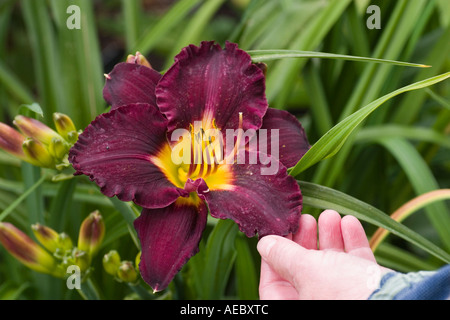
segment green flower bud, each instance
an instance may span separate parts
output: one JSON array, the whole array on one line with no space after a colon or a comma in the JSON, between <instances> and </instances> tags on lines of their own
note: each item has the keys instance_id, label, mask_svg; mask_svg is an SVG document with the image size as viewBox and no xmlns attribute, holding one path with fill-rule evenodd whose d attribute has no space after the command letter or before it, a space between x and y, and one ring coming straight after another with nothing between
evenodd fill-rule
<instances>
[{"instance_id":1,"label":"green flower bud","mask_svg":"<svg viewBox=\"0 0 450 320\"><path fill-rule=\"evenodd\" d=\"M48 168L55 168L55 163L53 157L49 153L47 149L39 142L31 138L27 138L23 143L22 148L26 158L25 160L37 166Z\"/></svg>"},{"instance_id":2,"label":"green flower bud","mask_svg":"<svg viewBox=\"0 0 450 320\"><path fill-rule=\"evenodd\" d=\"M53 138L62 139L62 137L56 132L47 126L43 123L37 120L20 115L15 117L14 123L20 130L25 136L32 138L39 141L45 145L49 145Z\"/></svg>"},{"instance_id":3,"label":"green flower bud","mask_svg":"<svg viewBox=\"0 0 450 320\"><path fill-rule=\"evenodd\" d=\"M152 68L151 64L148 61L140 52L136 52L136 55L128 55L126 62L129 63L141 65L151 68Z\"/></svg>"},{"instance_id":4,"label":"green flower bud","mask_svg":"<svg viewBox=\"0 0 450 320\"><path fill-rule=\"evenodd\" d=\"M112 276L116 276L119 268L121 264L120 256L118 252L116 250L112 250L103 256L103 266L106 272Z\"/></svg>"},{"instance_id":5,"label":"green flower bud","mask_svg":"<svg viewBox=\"0 0 450 320\"><path fill-rule=\"evenodd\" d=\"M77 141L79 136L79 132L75 131L72 131L67 134L67 141L71 144L75 144Z\"/></svg>"},{"instance_id":6,"label":"green flower bud","mask_svg":"<svg viewBox=\"0 0 450 320\"><path fill-rule=\"evenodd\" d=\"M73 243L70 237L65 233L60 233L58 239L58 248L59 248L64 251L71 250L73 247Z\"/></svg>"},{"instance_id":7,"label":"green flower bud","mask_svg":"<svg viewBox=\"0 0 450 320\"><path fill-rule=\"evenodd\" d=\"M118 278L123 281L131 283L136 281L138 275L131 261L123 261L120 266L117 273Z\"/></svg>"},{"instance_id":8,"label":"green flower bud","mask_svg":"<svg viewBox=\"0 0 450 320\"><path fill-rule=\"evenodd\" d=\"M0 148L4 150L14 156L24 160L26 156L23 151L22 146L23 142L26 138L20 133L13 128L3 123L0 123Z\"/></svg>"},{"instance_id":9,"label":"green flower bud","mask_svg":"<svg viewBox=\"0 0 450 320\"><path fill-rule=\"evenodd\" d=\"M51 142L48 147L48 150L50 154L53 158L59 162L63 159L68 152L69 151L69 147L65 141L61 139L53 138Z\"/></svg>"},{"instance_id":10,"label":"green flower bud","mask_svg":"<svg viewBox=\"0 0 450 320\"><path fill-rule=\"evenodd\" d=\"M78 249L86 252L90 259L95 256L99 249L104 237L105 233L105 225L102 217L99 211L94 211L83 221L79 232L78 245Z\"/></svg>"},{"instance_id":11,"label":"green flower bud","mask_svg":"<svg viewBox=\"0 0 450 320\"><path fill-rule=\"evenodd\" d=\"M10 223L0 223L0 242L8 252L27 267L35 271L48 274L55 275L56 265L56 260L45 250L36 243L30 237Z\"/></svg>"},{"instance_id":12,"label":"green flower bud","mask_svg":"<svg viewBox=\"0 0 450 320\"><path fill-rule=\"evenodd\" d=\"M75 143L77 138L78 138L78 134L76 130L76 128L71 118L64 114L60 113L54 113L53 115L53 119L57 131L64 139L70 143Z\"/></svg>"},{"instance_id":13,"label":"green flower bud","mask_svg":"<svg viewBox=\"0 0 450 320\"><path fill-rule=\"evenodd\" d=\"M136 256L135 261L136 270L137 268L139 271L139 266L141 259L141 252L140 250Z\"/></svg>"},{"instance_id":14,"label":"green flower bud","mask_svg":"<svg viewBox=\"0 0 450 320\"><path fill-rule=\"evenodd\" d=\"M54 230L46 226L37 223L37 224L32 225L32 230L37 240L48 250L53 253L58 249L59 245L58 241L59 237L58 233Z\"/></svg>"}]
</instances>

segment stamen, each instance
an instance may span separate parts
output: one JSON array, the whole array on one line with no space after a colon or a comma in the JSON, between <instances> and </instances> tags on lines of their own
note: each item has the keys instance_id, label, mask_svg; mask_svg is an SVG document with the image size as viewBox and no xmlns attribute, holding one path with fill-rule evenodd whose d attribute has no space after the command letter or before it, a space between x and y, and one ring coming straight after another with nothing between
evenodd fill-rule
<instances>
[{"instance_id":1,"label":"stamen","mask_svg":"<svg viewBox=\"0 0 450 320\"><path fill-rule=\"evenodd\" d=\"M223 152L217 152L216 147L223 148L221 136L217 138L217 132L220 132L217 126L215 119L211 120L209 129L205 131L203 127L198 128L191 124L190 125L191 147L190 145L191 153L191 162L187 170L186 177L194 180L198 178L206 178L217 171L220 165L219 164L223 162ZM237 137L236 143L230 156L235 157L239 151L241 142L243 135L243 114L239 112L239 131Z\"/></svg>"},{"instance_id":2,"label":"stamen","mask_svg":"<svg viewBox=\"0 0 450 320\"><path fill-rule=\"evenodd\" d=\"M241 112L239 112L239 124L238 133L237 137L236 142L232 151L227 157L226 159L226 163L233 163L235 158L238 155L242 138L243 132L243 113Z\"/></svg>"},{"instance_id":3,"label":"stamen","mask_svg":"<svg viewBox=\"0 0 450 320\"><path fill-rule=\"evenodd\" d=\"M194 162L195 158L194 153L195 152L194 147L194 128L192 124L190 124L191 139L190 150L191 148L190 157L189 169L187 174L187 178L190 178L193 172L195 167Z\"/></svg>"}]
</instances>

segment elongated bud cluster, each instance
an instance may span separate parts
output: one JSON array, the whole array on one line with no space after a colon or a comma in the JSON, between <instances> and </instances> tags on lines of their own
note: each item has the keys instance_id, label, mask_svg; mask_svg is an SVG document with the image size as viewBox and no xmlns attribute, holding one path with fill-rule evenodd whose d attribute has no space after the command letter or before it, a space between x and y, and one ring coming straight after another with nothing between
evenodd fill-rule
<instances>
[{"instance_id":1,"label":"elongated bud cluster","mask_svg":"<svg viewBox=\"0 0 450 320\"><path fill-rule=\"evenodd\" d=\"M35 271L56 276L60 276L57 272L57 264L55 259L49 253L30 238L30 237L10 223L0 223L0 242L6 249L9 253L26 266Z\"/></svg>"},{"instance_id":2,"label":"elongated bud cluster","mask_svg":"<svg viewBox=\"0 0 450 320\"><path fill-rule=\"evenodd\" d=\"M0 123L0 148L20 159L28 162L36 166L60 169L69 165L67 159L68 152L72 146L78 139L78 133L71 119L66 115L59 113L54 113L53 118L57 132L38 120L20 115L16 116L13 122L19 130L19 132L5 124Z\"/></svg>"},{"instance_id":3,"label":"elongated bud cluster","mask_svg":"<svg viewBox=\"0 0 450 320\"><path fill-rule=\"evenodd\" d=\"M34 236L42 246L35 242L30 237L10 223L0 223L0 243L18 260L29 268L38 272L50 274L56 277L63 278L67 273L67 268L72 265L77 265L82 273L89 274L92 259L98 251L105 235L105 225L101 215L98 211L93 211L82 223L79 234L78 247L74 247L71 238L65 233L59 233L51 228L37 223L31 226ZM115 258L111 258L115 263L115 274L121 265L120 257ZM127 274L131 271L126 271Z\"/></svg>"},{"instance_id":4,"label":"elongated bud cluster","mask_svg":"<svg viewBox=\"0 0 450 320\"><path fill-rule=\"evenodd\" d=\"M116 250L112 250L103 256L103 266L106 272L116 278L116 280L129 283L134 283L138 278L138 272L131 261L122 261L119 254Z\"/></svg>"},{"instance_id":5,"label":"elongated bud cluster","mask_svg":"<svg viewBox=\"0 0 450 320\"><path fill-rule=\"evenodd\" d=\"M105 225L102 217L99 211L94 211L83 221L79 232L78 245L78 249L87 253L89 260L96 255L99 250L105 234Z\"/></svg>"}]
</instances>

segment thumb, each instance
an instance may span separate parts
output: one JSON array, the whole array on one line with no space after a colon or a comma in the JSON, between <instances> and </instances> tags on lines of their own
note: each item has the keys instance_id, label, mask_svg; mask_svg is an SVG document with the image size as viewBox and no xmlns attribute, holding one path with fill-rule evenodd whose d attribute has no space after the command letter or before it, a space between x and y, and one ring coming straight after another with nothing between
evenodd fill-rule
<instances>
[{"instance_id":1,"label":"thumb","mask_svg":"<svg viewBox=\"0 0 450 320\"><path fill-rule=\"evenodd\" d=\"M303 257L306 254L307 250L296 243L288 239L279 236L269 235L260 239L257 245L257 249L263 259L271 268L275 272L284 279L288 281L295 286L299 281L299 277L302 273L303 263L302 265Z\"/></svg>"}]
</instances>

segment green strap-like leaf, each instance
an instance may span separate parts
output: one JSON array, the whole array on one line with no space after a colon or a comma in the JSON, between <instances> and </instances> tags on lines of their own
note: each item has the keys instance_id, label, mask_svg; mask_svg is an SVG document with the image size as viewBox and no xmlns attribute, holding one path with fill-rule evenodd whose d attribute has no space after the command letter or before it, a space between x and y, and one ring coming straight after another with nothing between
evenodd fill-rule
<instances>
[{"instance_id":1,"label":"green strap-like leaf","mask_svg":"<svg viewBox=\"0 0 450 320\"><path fill-rule=\"evenodd\" d=\"M27 190L19 197L4 210L0 213L0 222L2 221L23 201L32 193L39 187L43 184L47 177L44 175Z\"/></svg>"},{"instance_id":2,"label":"green strap-like leaf","mask_svg":"<svg viewBox=\"0 0 450 320\"><path fill-rule=\"evenodd\" d=\"M385 213L366 203L339 191L330 188L307 182L300 182L300 185L303 197L303 203L308 206L323 209L331 209L335 210L341 214L352 215L359 219L383 228L415 245L419 247L445 262L450 264L450 254L445 251L436 245L402 224L392 219Z\"/></svg>"},{"instance_id":3,"label":"green strap-like leaf","mask_svg":"<svg viewBox=\"0 0 450 320\"><path fill-rule=\"evenodd\" d=\"M238 298L242 300L256 300L259 298L258 293L258 281L255 262L252 255L247 239L242 236L237 236L235 240L236 254L235 270L236 278L236 286Z\"/></svg>"},{"instance_id":4,"label":"green strap-like leaf","mask_svg":"<svg viewBox=\"0 0 450 320\"><path fill-rule=\"evenodd\" d=\"M246 52L251 56L253 62L263 62L273 60L283 59L288 58L312 58L333 59L354 61L365 62L369 62L389 64L400 65L400 66L419 67L423 68L431 66L426 65L393 60L381 59L348 55L328 53L310 51L288 50L251 50Z\"/></svg>"},{"instance_id":5,"label":"green strap-like leaf","mask_svg":"<svg viewBox=\"0 0 450 320\"><path fill-rule=\"evenodd\" d=\"M192 9L196 5L201 1L199 0L182 0L175 3L161 19L159 19L155 25L151 25L148 29L144 31L142 37L138 39L131 52L133 52L137 50L144 54L148 53L167 33L171 31L173 27L183 19Z\"/></svg>"},{"instance_id":6,"label":"green strap-like leaf","mask_svg":"<svg viewBox=\"0 0 450 320\"><path fill-rule=\"evenodd\" d=\"M369 116L374 111L385 102L394 97L402 93L427 87L442 81L450 77L450 72L420 81L394 91L372 102L349 116L337 124L318 140L293 168L290 173L292 176L296 177L303 171L322 160L330 157L337 153L355 128Z\"/></svg>"},{"instance_id":7,"label":"green strap-like leaf","mask_svg":"<svg viewBox=\"0 0 450 320\"><path fill-rule=\"evenodd\" d=\"M237 225L231 220L219 220L209 236L205 247L200 249L199 253L194 256L189 262L192 267L193 272L191 276L199 298L202 299L222 299L224 295L229 276L236 257L235 240L238 230Z\"/></svg>"},{"instance_id":8,"label":"green strap-like leaf","mask_svg":"<svg viewBox=\"0 0 450 320\"><path fill-rule=\"evenodd\" d=\"M422 127L416 127L391 124L384 124L386 125L381 125L366 127L360 131L358 133L355 140L356 143L371 142L378 141L385 138L402 138L433 143L435 143L446 148L450 148L450 137L431 129Z\"/></svg>"}]
</instances>

